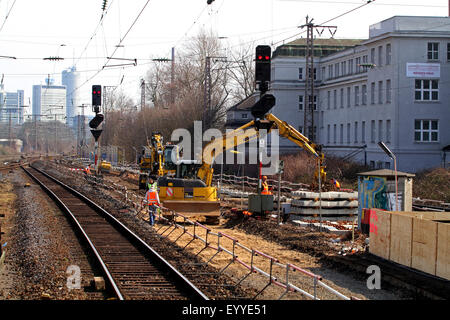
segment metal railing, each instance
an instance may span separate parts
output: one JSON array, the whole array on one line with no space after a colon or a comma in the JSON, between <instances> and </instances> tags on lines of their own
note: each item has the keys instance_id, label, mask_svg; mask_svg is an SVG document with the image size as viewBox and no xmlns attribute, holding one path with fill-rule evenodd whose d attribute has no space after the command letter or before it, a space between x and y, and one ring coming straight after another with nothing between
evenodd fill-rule
<instances>
[{"instance_id":1,"label":"metal railing","mask_svg":"<svg viewBox=\"0 0 450 320\"><path fill-rule=\"evenodd\" d=\"M268 279L268 283L252 298L255 299L271 285L275 285L285 289L278 299L281 299L290 292L296 292L314 300L320 300L318 292L318 288L320 287L339 298L345 300L358 299L354 297L348 297L324 283L322 277L311 272L289 263L283 264L278 259L256 249L247 247L239 242L239 240L222 232L214 232L209 228L196 221L192 221L185 216L168 209L163 208L165 212L159 212L156 217L156 221L164 222L156 230L163 238L167 238L177 229L182 230L182 232L176 239L171 241L176 242L184 235L188 235L191 239L184 245L183 250L196 240L203 242L204 246L196 255L198 255L207 249L213 250L213 255L204 264L208 264L221 253L225 253L230 256L230 262L217 273L220 274L230 267L233 263L237 263L249 271L244 276L237 281L235 285L239 285L252 274L256 273ZM301 288L290 281L291 277L294 272L300 273L310 279L313 292L309 292ZM269 271L264 271L255 261L256 257L264 258L269 264ZM249 261L245 261L238 256L237 251L239 249L245 251L249 256ZM274 271L275 266L284 270L284 280L277 277ZM225 248L224 240L228 240L229 245ZM193 230L189 231L186 225L191 225ZM204 234L197 232L200 227ZM183 222L177 222L177 218L181 218Z\"/></svg>"}]
</instances>

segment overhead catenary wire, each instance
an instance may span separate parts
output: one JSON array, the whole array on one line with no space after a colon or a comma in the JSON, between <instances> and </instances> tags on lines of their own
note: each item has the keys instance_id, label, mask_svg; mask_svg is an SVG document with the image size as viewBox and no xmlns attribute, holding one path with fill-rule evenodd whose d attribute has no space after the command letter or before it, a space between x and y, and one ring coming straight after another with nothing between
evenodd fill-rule
<instances>
[{"instance_id":1,"label":"overhead catenary wire","mask_svg":"<svg viewBox=\"0 0 450 320\"><path fill-rule=\"evenodd\" d=\"M5 18L1 27L0 28L0 32L2 31L6 22L9 17L12 10L16 2L16 0L14 0L14 1L9 10L6 16L5 17Z\"/></svg>"}]
</instances>

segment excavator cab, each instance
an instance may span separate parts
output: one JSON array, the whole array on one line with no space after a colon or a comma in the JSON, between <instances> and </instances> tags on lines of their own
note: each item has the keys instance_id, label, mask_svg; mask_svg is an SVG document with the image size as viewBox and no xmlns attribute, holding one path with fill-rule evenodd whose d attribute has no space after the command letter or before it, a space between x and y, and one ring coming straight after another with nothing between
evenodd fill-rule
<instances>
[{"instance_id":1,"label":"excavator cab","mask_svg":"<svg viewBox=\"0 0 450 320\"><path fill-rule=\"evenodd\" d=\"M159 193L160 200L164 207L171 209L179 213L189 217L194 217L198 220L202 216L206 223L217 223L220 215L220 203L217 199L217 189L211 186L207 186L205 182L197 177L197 171L201 165L198 161L192 160L178 160L176 164L176 172L174 176L166 175L158 179Z\"/></svg>"}]
</instances>

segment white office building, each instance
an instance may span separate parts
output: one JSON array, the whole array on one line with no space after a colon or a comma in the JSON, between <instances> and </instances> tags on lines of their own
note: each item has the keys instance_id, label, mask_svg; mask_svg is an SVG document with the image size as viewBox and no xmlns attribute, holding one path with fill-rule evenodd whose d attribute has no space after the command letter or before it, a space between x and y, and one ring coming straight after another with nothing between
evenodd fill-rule
<instances>
[{"instance_id":1,"label":"white office building","mask_svg":"<svg viewBox=\"0 0 450 320\"><path fill-rule=\"evenodd\" d=\"M66 122L69 126L73 127L75 126L74 122L77 114L77 108L79 104L78 90L75 90L80 86L79 79L79 74L76 70L75 65L67 70L62 71L62 85L66 86L67 93L66 98L66 118L67 116Z\"/></svg>"},{"instance_id":2,"label":"white office building","mask_svg":"<svg viewBox=\"0 0 450 320\"><path fill-rule=\"evenodd\" d=\"M56 120L61 122L66 123L66 86L62 85L53 85L51 80L47 79L47 85L33 85L32 111L33 119L35 116L38 120L45 121L52 121Z\"/></svg>"},{"instance_id":3,"label":"white office building","mask_svg":"<svg viewBox=\"0 0 450 320\"><path fill-rule=\"evenodd\" d=\"M24 90L18 90L15 92L5 92L2 84L0 87L0 123L8 123L11 121L11 125L19 125L23 123L24 119Z\"/></svg>"}]
</instances>

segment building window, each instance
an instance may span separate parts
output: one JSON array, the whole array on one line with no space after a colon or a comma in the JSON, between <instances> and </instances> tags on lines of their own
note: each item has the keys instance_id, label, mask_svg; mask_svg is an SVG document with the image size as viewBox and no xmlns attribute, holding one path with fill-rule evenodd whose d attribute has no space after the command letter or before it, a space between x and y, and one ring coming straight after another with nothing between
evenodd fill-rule
<instances>
[{"instance_id":1,"label":"building window","mask_svg":"<svg viewBox=\"0 0 450 320\"><path fill-rule=\"evenodd\" d=\"M342 61L344 62L341 62L341 68L342 76L345 76L347 71L346 66L346 61Z\"/></svg>"},{"instance_id":2,"label":"building window","mask_svg":"<svg viewBox=\"0 0 450 320\"><path fill-rule=\"evenodd\" d=\"M358 143L358 123L357 120L354 124L354 143Z\"/></svg>"},{"instance_id":3,"label":"building window","mask_svg":"<svg viewBox=\"0 0 450 320\"><path fill-rule=\"evenodd\" d=\"M390 162L385 162L385 169L390 169Z\"/></svg>"},{"instance_id":4,"label":"building window","mask_svg":"<svg viewBox=\"0 0 450 320\"><path fill-rule=\"evenodd\" d=\"M362 63L366 65L363 66L363 72L367 72L368 68L367 63L368 65L368 56L366 55L364 55L362 61L364 62Z\"/></svg>"},{"instance_id":5,"label":"building window","mask_svg":"<svg viewBox=\"0 0 450 320\"><path fill-rule=\"evenodd\" d=\"M386 103L390 103L391 101L391 80L386 80Z\"/></svg>"},{"instance_id":6,"label":"building window","mask_svg":"<svg viewBox=\"0 0 450 320\"><path fill-rule=\"evenodd\" d=\"M375 143L375 129L376 131L375 124L375 120L372 120L371 123L371 142L374 143Z\"/></svg>"},{"instance_id":7,"label":"building window","mask_svg":"<svg viewBox=\"0 0 450 320\"><path fill-rule=\"evenodd\" d=\"M377 161L377 169L382 169L383 167L383 163L381 161Z\"/></svg>"},{"instance_id":8,"label":"building window","mask_svg":"<svg viewBox=\"0 0 450 320\"><path fill-rule=\"evenodd\" d=\"M379 46L378 49L378 66L381 67L382 65L382 46Z\"/></svg>"},{"instance_id":9,"label":"building window","mask_svg":"<svg viewBox=\"0 0 450 320\"><path fill-rule=\"evenodd\" d=\"M427 43L427 56L428 60L438 60L439 58L439 43L434 42L431 42Z\"/></svg>"},{"instance_id":10,"label":"building window","mask_svg":"<svg viewBox=\"0 0 450 320\"><path fill-rule=\"evenodd\" d=\"M243 113L242 115L242 119L246 119L248 116L248 114L247 113Z\"/></svg>"},{"instance_id":11,"label":"building window","mask_svg":"<svg viewBox=\"0 0 450 320\"><path fill-rule=\"evenodd\" d=\"M340 144L343 145L343 138L344 126L342 123L340 126Z\"/></svg>"},{"instance_id":12,"label":"building window","mask_svg":"<svg viewBox=\"0 0 450 320\"><path fill-rule=\"evenodd\" d=\"M417 142L438 142L439 136L439 126L438 120L415 120L415 136L414 140Z\"/></svg>"},{"instance_id":13,"label":"building window","mask_svg":"<svg viewBox=\"0 0 450 320\"><path fill-rule=\"evenodd\" d=\"M439 97L439 95L438 80L415 80L415 100L418 101L438 101Z\"/></svg>"},{"instance_id":14,"label":"building window","mask_svg":"<svg viewBox=\"0 0 450 320\"><path fill-rule=\"evenodd\" d=\"M303 111L304 105L304 99L303 95L299 95L301 96L298 96L299 110L302 111Z\"/></svg>"},{"instance_id":15,"label":"building window","mask_svg":"<svg viewBox=\"0 0 450 320\"><path fill-rule=\"evenodd\" d=\"M330 126L328 123L327 128L327 143L330 144Z\"/></svg>"},{"instance_id":16,"label":"building window","mask_svg":"<svg viewBox=\"0 0 450 320\"><path fill-rule=\"evenodd\" d=\"M391 120L386 120L386 143L390 143L391 141Z\"/></svg>"},{"instance_id":17,"label":"building window","mask_svg":"<svg viewBox=\"0 0 450 320\"><path fill-rule=\"evenodd\" d=\"M337 90L334 90L333 93L334 100L333 103L334 109L338 108L337 107Z\"/></svg>"},{"instance_id":18,"label":"building window","mask_svg":"<svg viewBox=\"0 0 450 320\"><path fill-rule=\"evenodd\" d=\"M322 80L325 80L326 72L326 68L324 67L322 67L321 76Z\"/></svg>"},{"instance_id":19,"label":"building window","mask_svg":"<svg viewBox=\"0 0 450 320\"><path fill-rule=\"evenodd\" d=\"M371 160L370 163L370 167L371 169L375 169L375 161Z\"/></svg>"},{"instance_id":20,"label":"building window","mask_svg":"<svg viewBox=\"0 0 450 320\"><path fill-rule=\"evenodd\" d=\"M367 103L367 87L366 85L362 85L362 105L366 105Z\"/></svg>"},{"instance_id":21,"label":"building window","mask_svg":"<svg viewBox=\"0 0 450 320\"><path fill-rule=\"evenodd\" d=\"M381 104L383 103L383 81L379 81L378 86L378 103Z\"/></svg>"},{"instance_id":22,"label":"building window","mask_svg":"<svg viewBox=\"0 0 450 320\"><path fill-rule=\"evenodd\" d=\"M349 123L347 123L347 142L348 146L350 144L351 128L351 124Z\"/></svg>"},{"instance_id":23,"label":"building window","mask_svg":"<svg viewBox=\"0 0 450 320\"><path fill-rule=\"evenodd\" d=\"M303 68L298 68L298 78L299 80L303 80Z\"/></svg>"},{"instance_id":24,"label":"building window","mask_svg":"<svg viewBox=\"0 0 450 320\"><path fill-rule=\"evenodd\" d=\"M381 120L379 120L378 129L378 141L383 141L383 121Z\"/></svg>"},{"instance_id":25,"label":"building window","mask_svg":"<svg viewBox=\"0 0 450 320\"><path fill-rule=\"evenodd\" d=\"M450 60L450 43L447 43L447 60Z\"/></svg>"},{"instance_id":26,"label":"building window","mask_svg":"<svg viewBox=\"0 0 450 320\"><path fill-rule=\"evenodd\" d=\"M347 87L347 107L350 107L351 105L351 87Z\"/></svg>"},{"instance_id":27,"label":"building window","mask_svg":"<svg viewBox=\"0 0 450 320\"><path fill-rule=\"evenodd\" d=\"M339 77L340 73L339 75L339 63L336 63L335 66L335 76L336 78Z\"/></svg>"},{"instance_id":28,"label":"building window","mask_svg":"<svg viewBox=\"0 0 450 320\"><path fill-rule=\"evenodd\" d=\"M364 143L365 143L365 121L362 121L361 132L362 136L361 134L361 142Z\"/></svg>"},{"instance_id":29,"label":"building window","mask_svg":"<svg viewBox=\"0 0 450 320\"><path fill-rule=\"evenodd\" d=\"M390 65L391 61L391 44L387 44L386 47L386 65Z\"/></svg>"},{"instance_id":30,"label":"building window","mask_svg":"<svg viewBox=\"0 0 450 320\"><path fill-rule=\"evenodd\" d=\"M330 109L331 103L331 91L327 91L327 109Z\"/></svg>"},{"instance_id":31,"label":"building window","mask_svg":"<svg viewBox=\"0 0 450 320\"><path fill-rule=\"evenodd\" d=\"M355 89L355 106L358 106L359 104L359 86L356 86Z\"/></svg>"},{"instance_id":32,"label":"building window","mask_svg":"<svg viewBox=\"0 0 450 320\"><path fill-rule=\"evenodd\" d=\"M375 82L372 82L371 85L371 104L375 104Z\"/></svg>"},{"instance_id":33,"label":"building window","mask_svg":"<svg viewBox=\"0 0 450 320\"><path fill-rule=\"evenodd\" d=\"M334 124L333 131L333 138L334 144L336 144L337 134L337 126L338 125Z\"/></svg>"},{"instance_id":34,"label":"building window","mask_svg":"<svg viewBox=\"0 0 450 320\"><path fill-rule=\"evenodd\" d=\"M331 79L333 78L333 67L334 66L330 65L328 67L328 78Z\"/></svg>"},{"instance_id":35,"label":"building window","mask_svg":"<svg viewBox=\"0 0 450 320\"><path fill-rule=\"evenodd\" d=\"M344 90L342 87L340 90L340 108L344 108Z\"/></svg>"},{"instance_id":36,"label":"building window","mask_svg":"<svg viewBox=\"0 0 450 320\"><path fill-rule=\"evenodd\" d=\"M370 61L372 64L375 64L375 48L372 48L371 50Z\"/></svg>"},{"instance_id":37,"label":"building window","mask_svg":"<svg viewBox=\"0 0 450 320\"><path fill-rule=\"evenodd\" d=\"M317 111L317 97L315 94L313 101L312 100L310 95L309 98L309 103L311 103L312 101L313 105L313 110L316 111Z\"/></svg>"},{"instance_id":38,"label":"building window","mask_svg":"<svg viewBox=\"0 0 450 320\"><path fill-rule=\"evenodd\" d=\"M361 62L361 57L357 57L359 58L356 58L355 63L356 61L356 73L360 73L362 71Z\"/></svg>"},{"instance_id":39,"label":"building window","mask_svg":"<svg viewBox=\"0 0 450 320\"><path fill-rule=\"evenodd\" d=\"M349 75L353 74L353 59L351 59L347 62L349 62L348 67L348 74L351 74Z\"/></svg>"}]
</instances>

